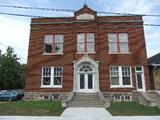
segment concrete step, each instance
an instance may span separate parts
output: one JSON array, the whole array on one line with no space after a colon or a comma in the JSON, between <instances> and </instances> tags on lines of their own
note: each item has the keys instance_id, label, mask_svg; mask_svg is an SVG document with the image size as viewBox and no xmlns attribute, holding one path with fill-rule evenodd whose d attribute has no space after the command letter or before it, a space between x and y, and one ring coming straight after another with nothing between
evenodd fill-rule
<instances>
[{"instance_id":1,"label":"concrete step","mask_svg":"<svg viewBox=\"0 0 160 120\"><path fill-rule=\"evenodd\" d=\"M77 104L70 104L69 107L103 107L104 109L104 105L83 105L79 104L81 105Z\"/></svg>"},{"instance_id":2,"label":"concrete step","mask_svg":"<svg viewBox=\"0 0 160 120\"><path fill-rule=\"evenodd\" d=\"M104 107L104 103L100 100L98 94L96 93L86 93L88 94L84 93L76 93L73 98L72 101L71 100L68 104L69 107Z\"/></svg>"}]
</instances>

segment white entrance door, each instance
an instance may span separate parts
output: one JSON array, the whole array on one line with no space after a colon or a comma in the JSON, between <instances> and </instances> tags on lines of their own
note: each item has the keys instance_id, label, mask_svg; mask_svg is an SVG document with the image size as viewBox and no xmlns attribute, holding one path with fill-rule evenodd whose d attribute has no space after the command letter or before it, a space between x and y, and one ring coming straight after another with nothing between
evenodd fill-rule
<instances>
[{"instance_id":1,"label":"white entrance door","mask_svg":"<svg viewBox=\"0 0 160 120\"><path fill-rule=\"evenodd\" d=\"M86 92L86 93L90 92L94 92L94 77L93 73L80 73L79 76L79 92Z\"/></svg>"}]
</instances>

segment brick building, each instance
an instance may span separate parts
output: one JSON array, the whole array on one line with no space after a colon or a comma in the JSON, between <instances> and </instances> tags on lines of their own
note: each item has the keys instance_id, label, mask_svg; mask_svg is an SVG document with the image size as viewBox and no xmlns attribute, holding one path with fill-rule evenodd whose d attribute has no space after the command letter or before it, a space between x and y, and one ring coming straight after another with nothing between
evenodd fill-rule
<instances>
[{"instance_id":1,"label":"brick building","mask_svg":"<svg viewBox=\"0 0 160 120\"><path fill-rule=\"evenodd\" d=\"M25 99L47 99L51 96L56 99L59 96L63 97L69 95L70 92L83 93L96 93L101 91L105 94L110 94L114 93L121 94L130 94L132 90L143 91L150 89L150 85L146 51L142 16L98 16L96 11L92 10L85 4L83 8L75 12L73 17L42 18L33 18L31 22L31 26L28 55L27 74L25 85Z\"/></svg>"}]
</instances>

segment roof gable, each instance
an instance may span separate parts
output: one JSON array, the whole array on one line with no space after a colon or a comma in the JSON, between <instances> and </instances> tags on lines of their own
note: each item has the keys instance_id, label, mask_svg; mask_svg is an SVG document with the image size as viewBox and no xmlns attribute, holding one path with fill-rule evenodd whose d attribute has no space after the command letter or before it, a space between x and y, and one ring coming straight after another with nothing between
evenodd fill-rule
<instances>
[{"instance_id":1,"label":"roof gable","mask_svg":"<svg viewBox=\"0 0 160 120\"><path fill-rule=\"evenodd\" d=\"M75 19L80 20L92 20L96 19L96 13L97 15L96 11L93 10L86 5L84 5L83 8L82 8L74 13Z\"/></svg>"},{"instance_id":2,"label":"roof gable","mask_svg":"<svg viewBox=\"0 0 160 120\"><path fill-rule=\"evenodd\" d=\"M149 58L148 59L148 63L151 64L160 64L160 53L157 54Z\"/></svg>"}]
</instances>

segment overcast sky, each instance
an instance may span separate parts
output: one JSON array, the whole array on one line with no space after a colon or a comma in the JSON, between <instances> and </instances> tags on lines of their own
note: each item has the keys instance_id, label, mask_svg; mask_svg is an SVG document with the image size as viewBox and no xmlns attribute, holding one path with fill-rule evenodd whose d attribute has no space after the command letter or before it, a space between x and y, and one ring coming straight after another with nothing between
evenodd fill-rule
<instances>
[{"instance_id":1,"label":"overcast sky","mask_svg":"<svg viewBox=\"0 0 160 120\"><path fill-rule=\"evenodd\" d=\"M3 46L12 46L20 58L25 58L20 60L22 63L26 63L28 51L29 34L30 30L30 18L24 17L20 17L4 15L0 14L0 48L4 53L6 48L6 47ZM116 12L130 13L145 14L160 14L160 0L87 0L87 3L89 7L97 11ZM81 8L83 6L84 0L0 0L0 5L15 5L19 6L40 7L51 8L68 9L72 9L77 10ZM147 49L147 56L149 57L160 52L160 27L156 27L146 26L144 28L145 33L145 37ZM26 14L44 16L52 17L63 16L73 16L73 13L65 12L54 12L50 11L34 10L19 9L11 8L0 7L0 12L5 12L17 14ZM145 24L158 24L160 25L160 17L144 17L143 19Z\"/></svg>"}]
</instances>

